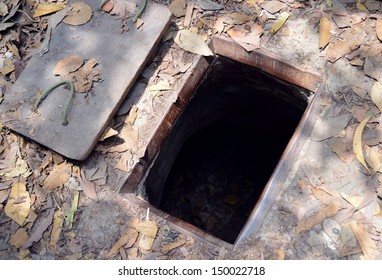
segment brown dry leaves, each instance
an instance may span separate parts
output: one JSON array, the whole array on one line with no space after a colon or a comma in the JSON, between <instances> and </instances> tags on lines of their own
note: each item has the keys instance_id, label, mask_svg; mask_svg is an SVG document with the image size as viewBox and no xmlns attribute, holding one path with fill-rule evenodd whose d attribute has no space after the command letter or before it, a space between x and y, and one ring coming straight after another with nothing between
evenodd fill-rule
<instances>
[{"instance_id":1,"label":"brown dry leaves","mask_svg":"<svg viewBox=\"0 0 382 280\"><path fill-rule=\"evenodd\" d=\"M64 23L71 25L82 25L88 22L91 18L93 13L91 7L87 4L83 2L75 2L69 7L69 11L67 15L63 20Z\"/></svg>"},{"instance_id":2,"label":"brown dry leaves","mask_svg":"<svg viewBox=\"0 0 382 280\"><path fill-rule=\"evenodd\" d=\"M53 70L53 74L61 76L65 80L70 80L74 81L74 87L76 92L83 93L89 92L93 86L93 82L99 81L100 77L100 71L96 67L98 62L93 58L89 59L84 63L84 59L79 56L67 56L59 61L55 66Z\"/></svg>"},{"instance_id":3,"label":"brown dry leaves","mask_svg":"<svg viewBox=\"0 0 382 280\"><path fill-rule=\"evenodd\" d=\"M4 210L6 215L12 219L21 226L25 223L24 222L29 214L30 205L30 201L31 202L29 193L27 192L25 184L21 182L18 182L13 185L6 205Z\"/></svg>"},{"instance_id":4,"label":"brown dry leaves","mask_svg":"<svg viewBox=\"0 0 382 280\"><path fill-rule=\"evenodd\" d=\"M330 24L329 20L325 17L321 17L320 21L319 34L319 47L320 49L324 49L329 42L330 38Z\"/></svg>"},{"instance_id":5,"label":"brown dry leaves","mask_svg":"<svg viewBox=\"0 0 382 280\"><path fill-rule=\"evenodd\" d=\"M58 165L55 165L53 169L45 179L43 187L46 191L51 192L56 188L61 186L65 184L69 179L72 173L72 165L64 162Z\"/></svg>"}]
</instances>

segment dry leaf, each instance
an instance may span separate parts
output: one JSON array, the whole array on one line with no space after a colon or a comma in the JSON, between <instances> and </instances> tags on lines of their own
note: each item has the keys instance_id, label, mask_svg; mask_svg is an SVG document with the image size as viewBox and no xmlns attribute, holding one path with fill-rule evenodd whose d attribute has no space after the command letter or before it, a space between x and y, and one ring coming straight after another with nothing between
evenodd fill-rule
<instances>
[{"instance_id":1,"label":"dry leaf","mask_svg":"<svg viewBox=\"0 0 382 280\"><path fill-rule=\"evenodd\" d=\"M330 38L330 24L329 20L325 17L321 17L320 19L319 36L319 49L324 49L329 42Z\"/></svg>"},{"instance_id":2,"label":"dry leaf","mask_svg":"<svg viewBox=\"0 0 382 280\"><path fill-rule=\"evenodd\" d=\"M228 30L227 32L232 39L239 44L247 51L252 51L258 48L260 48L260 36L262 35L263 31L262 27L254 22L250 22L250 23L237 26L234 27Z\"/></svg>"},{"instance_id":3,"label":"dry leaf","mask_svg":"<svg viewBox=\"0 0 382 280\"><path fill-rule=\"evenodd\" d=\"M145 251L151 250L154 240L154 238L146 236L147 235L140 235L137 243L138 247L142 249L143 250L147 250Z\"/></svg>"},{"instance_id":4,"label":"dry leaf","mask_svg":"<svg viewBox=\"0 0 382 280\"><path fill-rule=\"evenodd\" d=\"M12 59L8 58L5 58L3 62L3 65L1 69L0 68L0 73L4 75L4 76L9 74L15 70L15 66Z\"/></svg>"},{"instance_id":5,"label":"dry leaf","mask_svg":"<svg viewBox=\"0 0 382 280\"><path fill-rule=\"evenodd\" d=\"M102 134L99 140L100 141L102 142L103 141L113 136L118 135L118 132L112 128L111 127L107 127L103 133Z\"/></svg>"},{"instance_id":6,"label":"dry leaf","mask_svg":"<svg viewBox=\"0 0 382 280\"><path fill-rule=\"evenodd\" d=\"M335 203L336 200L338 200L338 196L334 196L324 190L320 188L311 187L311 189L315 198L324 204L328 206L329 205Z\"/></svg>"},{"instance_id":7,"label":"dry leaf","mask_svg":"<svg viewBox=\"0 0 382 280\"><path fill-rule=\"evenodd\" d=\"M375 150L375 148L379 148L377 147L372 148L366 145L365 146L365 153L366 151L365 159L367 163L372 169L374 173L378 172L378 171L381 167L381 163L379 159L378 154Z\"/></svg>"},{"instance_id":8,"label":"dry leaf","mask_svg":"<svg viewBox=\"0 0 382 280\"><path fill-rule=\"evenodd\" d=\"M181 30L176 33L174 40L177 45L185 50L195 54L197 54L205 56L213 56L212 52L201 36L192 32L193 31L185 30Z\"/></svg>"},{"instance_id":9,"label":"dry leaf","mask_svg":"<svg viewBox=\"0 0 382 280\"><path fill-rule=\"evenodd\" d=\"M278 12L286 7L286 4L279 1L268 1L261 6L261 7L269 12L269 13L274 14Z\"/></svg>"},{"instance_id":10,"label":"dry leaf","mask_svg":"<svg viewBox=\"0 0 382 280\"><path fill-rule=\"evenodd\" d=\"M197 4L200 8L206 11L211 11L223 9L225 7L222 5L217 3L210 0L193 0L193 2Z\"/></svg>"},{"instance_id":11,"label":"dry leaf","mask_svg":"<svg viewBox=\"0 0 382 280\"><path fill-rule=\"evenodd\" d=\"M4 171L0 171L0 175L7 177L13 178L21 176L24 178L25 178L29 177L32 173L32 171L29 171L28 166L26 161L20 158L17 158L15 167L10 169L11 170L8 169Z\"/></svg>"},{"instance_id":12,"label":"dry leaf","mask_svg":"<svg viewBox=\"0 0 382 280\"><path fill-rule=\"evenodd\" d=\"M59 187L66 183L71 175L72 169L72 164L62 163L58 165L54 165L53 169L49 174L45 180L44 183L43 188L49 192L53 191L56 187Z\"/></svg>"},{"instance_id":13,"label":"dry leaf","mask_svg":"<svg viewBox=\"0 0 382 280\"><path fill-rule=\"evenodd\" d=\"M78 178L80 182L85 195L90 199L95 200L93 201L98 201L97 193L96 192L94 183L88 180L86 177L83 169L81 169L81 174Z\"/></svg>"},{"instance_id":14,"label":"dry leaf","mask_svg":"<svg viewBox=\"0 0 382 280\"><path fill-rule=\"evenodd\" d=\"M332 151L337 154L338 157L343 161L347 163L348 163L352 162L355 157L355 156L352 150L351 152L351 147L345 139L338 139L332 146Z\"/></svg>"},{"instance_id":15,"label":"dry leaf","mask_svg":"<svg viewBox=\"0 0 382 280\"><path fill-rule=\"evenodd\" d=\"M376 22L376 32L378 39L382 41L382 19L378 19Z\"/></svg>"},{"instance_id":16,"label":"dry leaf","mask_svg":"<svg viewBox=\"0 0 382 280\"><path fill-rule=\"evenodd\" d=\"M27 233L26 228L19 228L16 232L16 233L12 235L9 241L9 243L17 248L19 248L27 241L29 237Z\"/></svg>"},{"instance_id":17,"label":"dry leaf","mask_svg":"<svg viewBox=\"0 0 382 280\"><path fill-rule=\"evenodd\" d=\"M319 211L314 217L310 217L303 220L299 222L296 228L296 234L298 234L303 231L308 230L321 223L327 218L334 216L338 211L340 207L339 203L335 203Z\"/></svg>"},{"instance_id":18,"label":"dry leaf","mask_svg":"<svg viewBox=\"0 0 382 280\"><path fill-rule=\"evenodd\" d=\"M67 6L63 4L38 4L35 10L34 11L33 18L39 17L45 15L50 14L63 9Z\"/></svg>"},{"instance_id":19,"label":"dry leaf","mask_svg":"<svg viewBox=\"0 0 382 280\"><path fill-rule=\"evenodd\" d=\"M359 209L361 213L365 213L365 207L369 205L373 200L374 198L373 196L367 197L367 195L364 197L357 195L351 196L344 194L346 193L341 193L341 196L348 202L357 209ZM372 214L376 214L380 211L380 207L378 204L374 207L376 208L372 211L375 212Z\"/></svg>"},{"instance_id":20,"label":"dry leaf","mask_svg":"<svg viewBox=\"0 0 382 280\"><path fill-rule=\"evenodd\" d=\"M55 209L51 208L47 210L46 211L46 216L39 216L39 220L37 224L35 223L31 234L29 238L23 245L21 249L20 248L21 251L28 248L34 244L32 243L39 241L43 236L43 234L46 230L52 223L53 220L54 210Z\"/></svg>"},{"instance_id":21,"label":"dry leaf","mask_svg":"<svg viewBox=\"0 0 382 280\"><path fill-rule=\"evenodd\" d=\"M163 80L154 85L148 86L146 89L146 91L160 91L171 90L171 88L170 84L168 80Z\"/></svg>"},{"instance_id":22,"label":"dry leaf","mask_svg":"<svg viewBox=\"0 0 382 280\"><path fill-rule=\"evenodd\" d=\"M105 3L102 7L102 11L108 12L108 13L113 9L114 5L115 4L111 1L109 1Z\"/></svg>"},{"instance_id":23,"label":"dry leaf","mask_svg":"<svg viewBox=\"0 0 382 280\"><path fill-rule=\"evenodd\" d=\"M179 17L184 16L186 12L186 4L185 0L173 0L169 6L170 11L171 11L174 16Z\"/></svg>"},{"instance_id":24,"label":"dry leaf","mask_svg":"<svg viewBox=\"0 0 382 280\"><path fill-rule=\"evenodd\" d=\"M367 171L369 171L368 167L364 159L364 157L362 147L362 136L363 130L367 122L370 120L371 116L368 116L360 123L355 132L353 140L353 150L359 162L365 167Z\"/></svg>"},{"instance_id":25,"label":"dry leaf","mask_svg":"<svg viewBox=\"0 0 382 280\"><path fill-rule=\"evenodd\" d=\"M12 219L18 224L19 224L21 227L28 216L30 209L30 196L26 188L25 184L21 182L17 182L12 186L10 195L4 210L6 215Z\"/></svg>"},{"instance_id":26,"label":"dry leaf","mask_svg":"<svg viewBox=\"0 0 382 280\"><path fill-rule=\"evenodd\" d=\"M279 260L284 260L285 258L285 252L281 250L278 249L274 252L276 253L278 257L276 258Z\"/></svg>"},{"instance_id":27,"label":"dry leaf","mask_svg":"<svg viewBox=\"0 0 382 280\"><path fill-rule=\"evenodd\" d=\"M98 64L97 63L96 59L92 58L87 61L82 67L77 70L79 71L74 72L70 75L69 75L63 78L76 81L74 83L75 91L81 93L85 93L89 91L92 87L94 81L98 81L100 73L99 70L94 67Z\"/></svg>"},{"instance_id":28,"label":"dry leaf","mask_svg":"<svg viewBox=\"0 0 382 280\"><path fill-rule=\"evenodd\" d=\"M83 58L79 56L67 56L59 61L55 66L53 70L54 75L59 75L62 77L66 76L71 73L79 69L83 64Z\"/></svg>"},{"instance_id":29,"label":"dry leaf","mask_svg":"<svg viewBox=\"0 0 382 280\"><path fill-rule=\"evenodd\" d=\"M375 82L371 90L371 95L370 93L373 102L374 102L380 111L381 113L382 111L382 86L380 82Z\"/></svg>"},{"instance_id":30,"label":"dry leaf","mask_svg":"<svg viewBox=\"0 0 382 280\"><path fill-rule=\"evenodd\" d=\"M284 24L289 17L290 16L288 12L282 12L275 21L272 26L271 30L271 34L275 34Z\"/></svg>"},{"instance_id":31,"label":"dry leaf","mask_svg":"<svg viewBox=\"0 0 382 280\"><path fill-rule=\"evenodd\" d=\"M184 239L180 239L180 240L161 246L160 251L163 253L169 251L182 245L186 243L186 240Z\"/></svg>"},{"instance_id":32,"label":"dry leaf","mask_svg":"<svg viewBox=\"0 0 382 280\"><path fill-rule=\"evenodd\" d=\"M365 5L359 0L358 0L356 4L357 8L362 11L368 13L369 13L369 11Z\"/></svg>"},{"instance_id":33,"label":"dry leaf","mask_svg":"<svg viewBox=\"0 0 382 280\"><path fill-rule=\"evenodd\" d=\"M373 260L377 258L379 254L379 251L375 243L370 236L368 232L367 232L362 224L356 224L358 223L354 221L349 224L351 229L356 237L362 249L364 256L369 260Z\"/></svg>"},{"instance_id":34,"label":"dry leaf","mask_svg":"<svg viewBox=\"0 0 382 280\"><path fill-rule=\"evenodd\" d=\"M59 239L63 224L64 220L64 215L63 211L59 210L56 210L54 213L53 224L51 235L49 243L49 247L51 248L55 248Z\"/></svg>"},{"instance_id":35,"label":"dry leaf","mask_svg":"<svg viewBox=\"0 0 382 280\"><path fill-rule=\"evenodd\" d=\"M138 223L136 226L136 228L140 233L149 237L155 238L158 228L155 222L156 221L143 221L145 222Z\"/></svg>"},{"instance_id":36,"label":"dry leaf","mask_svg":"<svg viewBox=\"0 0 382 280\"><path fill-rule=\"evenodd\" d=\"M341 257L359 253L363 251L362 250L359 245L355 236L349 225L350 224L346 224L341 227L340 236L341 241L340 252L339 252Z\"/></svg>"},{"instance_id":37,"label":"dry leaf","mask_svg":"<svg viewBox=\"0 0 382 280\"><path fill-rule=\"evenodd\" d=\"M92 11L91 7L87 4L83 2L76 2L72 4L71 3L70 9L67 16L63 19L63 22L70 25L81 25L86 23L91 19L92 15Z\"/></svg>"},{"instance_id":38,"label":"dry leaf","mask_svg":"<svg viewBox=\"0 0 382 280\"><path fill-rule=\"evenodd\" d=\"M313 140L320 141L325 140L334 136L345 128L349 122L352 116L351 114L344 114L339 116L325 120L320 123L315 125L311 136Z\"/></svg>"},{"instance_id":39,"label":"dry leaf","mask_svg":"<svg viewBox=\"0 0 382 280\"><path fill-rule=\"evenodd\" d=\"M331 62L333 62L344 56L350 52L354 49L358 47L354 42L340 42L338 43L329 45L329 46L326 53L327 55L328 60Z\"/></svg>"},{"instance_id":40,"label":"dry leaf","mask_svg":"<svg viewBox=\"0 0 382 280\"><path fill-rule=\"evenodd\" d=\"M370 56L366 57L364 67L364 72L366 75L371 77L377 80L381 83L382 83L382 55L379 54L379 55L374 56Z\"/></svg>"},{"instance_id":41,"label":"dry leaf","mask_svg":"<svg viewBox=\"0 0 382 280\"><path fill-rule=\"evenodd\" d=\"M120 238L113 246L110 250L107 256L109 258L111 258L118 254L119 251L121 247L125 246L125 248L130 248L136 241L138 237L138 233L137 230L130 228L128 228L122 235Z\"/></svg>"}]
</instances>

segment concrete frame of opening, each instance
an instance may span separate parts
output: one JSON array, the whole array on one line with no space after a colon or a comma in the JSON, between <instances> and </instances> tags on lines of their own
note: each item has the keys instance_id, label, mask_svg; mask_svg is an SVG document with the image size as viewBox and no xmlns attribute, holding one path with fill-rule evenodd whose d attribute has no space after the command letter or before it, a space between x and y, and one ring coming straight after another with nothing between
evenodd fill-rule
<instances>
[{"instance_id":1,"label":"concrete frame of opening","mask_svg":"<svg viewBox=\"0 0 382 280\"><path fill-rule=\"evenodd\" d=\"M305 89L313 93L312 97L303 116L281 157L279 162L271 176L247 221L233 245L226 242L190 224L168 214L152 205L148 202L137 197L133 194L138 188L142 187L153 163L154 163L163 142L166 138L173 124L187 105L195 90L208 68L210 63L203 57L199 57L192 69L184 78L182 85L177 90L178 98L167 111L162 118L152 137L148 142L144 160L134 165L132 171L119 191L125 194L130 201L150 210L168 221L176 230L188 232L199 239L217 246L222 246L228 249L244 241L247 237L255 235L261 227L266 216L280 192L281 185L285 182L302 147L313 128L315 122L320 112L320 102L325 94L322 80L320 75L302 70L277 57L262 50L255 50L248 54L242 47L226 37L214 37L210 43L211 48L215 54L259 69L275 77Z\"/></svg>"}]
</instances>

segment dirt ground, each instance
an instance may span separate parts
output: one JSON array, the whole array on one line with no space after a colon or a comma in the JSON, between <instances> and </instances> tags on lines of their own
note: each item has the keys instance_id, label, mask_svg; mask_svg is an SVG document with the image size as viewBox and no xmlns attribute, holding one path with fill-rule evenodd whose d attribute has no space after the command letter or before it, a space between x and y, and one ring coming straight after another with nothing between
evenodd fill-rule
<instances>
[{"instance_id":1,"label":"dirt ground","mask_svg":"<svg viewBox=\"0 0 382 280\"><path fill-rule=\"evenodd\" d=\"M109 132L84 162L71 161L9 130L4 122L0 127L0 259L341 259L382 259L381 167L382 153L381 149L382 69L382 6L380 1L305 1L227 0L220 3L203 0L188 1L176 0L170 3L164 2L174 14L169 30L156 55L144 70L111 124ZM198 58L173 41L177 30L191 30L207 40L213 36L226 36L250 49L261 49L277 56L302 69L316 73L323 77L324 97L320 102L321 112L313 129L279 194L260 231L248 237L235 246L214 244L167 220L164 213L147 209L139 200L145 198L144 190L140 189L134 194L118 194L135 163L143 159L145 147L164 113L177 98L175 92ZM0 5L1 24L0 43L0 103L6 95L18 75L29 59L42 44L49 16L30 18L39 1L6 1L7 9ZM277 20L285 11L290 15L278 30L274 31ZM18 12L8 20L4 20L19 3ZM47 4L68 3L48 0L39 2ZM128 17L128 13L121 18L121 30ZM4 23L16 23L6 29Z\"/></svg>"}]
</instances>

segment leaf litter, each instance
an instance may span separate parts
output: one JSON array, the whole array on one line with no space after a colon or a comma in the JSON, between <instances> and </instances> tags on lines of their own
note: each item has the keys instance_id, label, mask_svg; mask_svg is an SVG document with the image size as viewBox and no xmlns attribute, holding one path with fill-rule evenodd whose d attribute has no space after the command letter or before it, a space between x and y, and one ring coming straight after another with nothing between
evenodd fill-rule
<instances>
[{"instance_id":1,"label":"leaf litter","mask_svg":"<svg viewBox=\"0 0 382 280\"><path fill-rule=\"evenodd\" d=\"M284 11L290 12L291 10L295 12L303 7L306 7L310 4L293 1L254 1L243 1L240 3L241 7L252 9L250 13L242 13L241 9L235 9L239 11L236 15L225 11L223 6L211 1L195 1L195 6L189 12L187 21L183 21L185 16L182 15L174 21L178 21L182 29L182 23L187 24L187 29L201 22L198 18L201 14L203 19L208 19L208 23L216 29L210 31L206 29L207 24L199 25L195 33L203 39L204 43L206 38L214 34L228 34L227 31L237 29L239 25L243 25L247 23L244 18L252 14L252 18L250 24L259 24L263 29L263 33L267 35L271 31L267 28L264 28L264 23L268 23L271 26L275 19L263 17L257 21L255 20L257 15L260 14L260 10L255 9L263 7L267 2L278 3L273 6L267 7L269 11L267 12L275 12L277 17L277 13ZM380 82L382 77L378 67L379 63L377 48L364 50L360 51L361 47L356 50L357 44L352 45L348 42L354 38L350 37L346 37L348 33L339 34L335 29L333 30L329 30L332 35L335 34L335 36L329 36L328 43L329 47L332 46L334 53L329 52L329 58L336 61L336 63L342 60L348 60L356 67L360 67L361 71L363 69L366 75L375 79ZM374 33L374 38L370 42L371 45L375 44L375 38L380 40L379 31L379 20L362 16L351 16L350 9L359 9L361 3L354 6L345 6L342 12L335 11L331 18L327 14L323 14L323 16L328 17L328 20L331 24L334 20L335 25L331 28L349 28L347 29L360 28L357 30L363 30L368 33L370 32ZM36 195L36 199L30 207L40 207L38 201L46 201L46 195L41 194L41 187L30 184L29 183L32 179L37 181L43 186L44 181L55 168L55 161L49 160L47 159L44 165L40 160L39 170L36 174L37 178L34 178L34 171L34 166L30 165L30 160L29 156L20 155L12 158L14 160L12 168L19 166L19 177L28 172L25 168L25 164L21 160L26 161L28 170L32 171L33 175L24 178L27 183L27 189L31 194L38 193L40 195ZM378 164L380 150L377 134L372 136L371 132L376 131L375 125L379 123L372 118L365 126L368 129L363 129L361 146L362 145L365 161L372 171L375 172ZM340 154L347 160L350 161L351 155L352 153L354 158L354 155L352 148L353 137L349 130L350 126L353 130L353 135L357 127L356 122L349 121L344 128L336 133L334 133L334 128L329 134L328 132L329 137L320 141L338 141L341 150ZM16 68L14 61L8 58L5 62L5 67L1 67L0 82L2 78L6 82L10 82L14 81ZM130 248L121 248L117 254L125 255L125 258L139 258L143 256L143 251L134 245ZM62 192L62 188L66 188L65 183L58 187L54 187L51 193L59 198L58 201L60 205L62 203L61 198L65 202L66 195ZM342 253L350 253L346 255L349 256L356 254L362 249L356 246L358 242L351 229L353 236L351 240L355 240L354 250L348 251L343 250ZM18 238L14 238L12 242L18 246L21 244L16 242L17 239L21 240L25 239L25 231L28 235L31 231L27 229L18 231ZM3 181L2 184L6 184L4 191L10 191L12 185L18 177L7 176L9 177L8 181ZM5 21L0 23L0 30L3 26L9 30L13 30L15 24L7 19ZM162 250L165 254L167 248L171 248L177 244L184 244L179 246L181 248L185 248L184 240L180 237L174 244L167 247L164 246ZM361 25L363 21L371 21L375 20L375 28L365 28L365 26L360 27L356 25ZM62 10L47 16L41 16L41 19L36 17L36 21L42 20L45 18L50 18L61 12L66 12ZM376 8L371 7L369 1L365 1L364 5L371 14ZM20 258L29 258L32 256L26 250L20 252ZM10 15L10 11L14 9L17 6L7 5L8 15ZM369 247L373 248L373 245L367 241L364 241L364 248ZM16 57L15 53L11 51L12 47L11 45L3 45ZM339 133L343 130L351 135L351 137L341 135ZM206 14L210 11L217 11L217 14L213 16ZM369 257L374 255L366 250L362 252ZM20 52L21 60L25 56L26 50ZM375 106L371 105L373 112L376 113L377 101ZM294 20L295 13L291 13L289 20ZM364 121L360 113L357 118L360 122ZM64 206L63 210L64 216L70 207L66 208ZM357 101L359 106L359 102L366 104L369 101L360 99L363 101ZM315 17L316 23L318 23L322 13L317 17ZM14 40L12 44L18 48L19 44ZM44 214L46 211L39 212L39 208L37 208L37 214ZM341 229L341 236L346 227L342 226ZM109 148L106 156L113 153ZM276 12L278 5L284 7ZM343 47L337 43L342 42L346 43ZM341 37L343 39L337 42L337 36ZM35 22L34 24L34 28L40 28ZM7 165L7 172L11 171L9 165ZM352 102L356 102L354 98L353 100L349 100L352 107ZM326 225L327 218L321 224ZM33 31L27 31L31 34L36 35ZM365 10L360 9L361 13L366 13ZM31 39L29 42L31 47L33 43ZM154 243L152 248L156 248L159 250ZM190 3L186 2L186 7L188 7ZM171 64L175 62L177 60L171 60ZM239 3L233 2L234 5L239 5ZM264 39L261 35L260 42ZM275 32L275 36L277 36L279 32ZM17 172L9 174L17 175ZM3 202L7 202L7 198L5 198ZM282 32L283 36L288 33ZM52 237L53 241L58 239ZM118 139L118 137L110 138L113 139ZM242 17L237 16L237 14L242 15ZM321 196L321 194L316 193L316 195ZM159 70L159 76L162 74ZM174 85L171 81L171 87ZM370 89L366 91L371 93ZM53 227L54 222L50 224ZM21 27L26 31L25 27ZM38 42L35 46L39 46ZM0 171L4 171L4 167ZM135 6L132 12L134 13ZM325 192L320 192L324 195ZM8 147L4 149L7 151ZM72 198L70 196L70 203ZM5 194L4 197L8 197ZM158 238L158 232L156 238ZM265 19L265 21L260 21ZM343 244L341 239L341 244ZM42 156L43 159L44 154Z\"/></svg>"}]
</instances>

